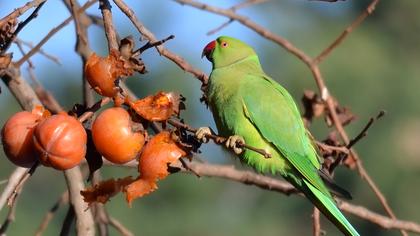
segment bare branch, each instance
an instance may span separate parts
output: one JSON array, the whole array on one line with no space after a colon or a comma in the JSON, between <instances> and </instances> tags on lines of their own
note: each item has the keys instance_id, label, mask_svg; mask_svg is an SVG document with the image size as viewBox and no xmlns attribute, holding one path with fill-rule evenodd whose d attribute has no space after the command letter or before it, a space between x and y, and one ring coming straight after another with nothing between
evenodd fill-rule
<instances>
[{"instance_id":1,"label":"bare branch","mask_svg":"<svg viewBox=\"0 0 420 236\"><path fill-rule=\"evenodd\" d=\"M48 225L53 218L58 209L69 202L69 195L67 191L65 191L60 197L57 201L50 209L44 217L42 221L35 234L37 236L41 236L48 226Z\"/></svg>"},{"instance_id":2,"label":"bare branch","mask_svg":"<svg viewBox=\"0 0 420 236\"><path fill-rule=\"evenodd\" d=\"M59 58L56 57L46 52L41 48L38 51L39 53L48 59L59 65L62 65ZM32 43L25 41L19 38L16 38L15 41L15 43L19 44L19 43L28 47L32 49L34 47Z\"/></svg>"},{"instance_id":3,"label":"bare branch","mask_svg":"<svg viewBox=\"0 0 420 236\"><path fill-rule=\"evenodd\" d=\"M206 4L191 0L173 0L177 3L189 5L196 8L224 16L237 21L244 25L253 30L265 38L266 38L275 42L291 53L296 56L308 65L311 65L312 59L308 56L301 50L296 47L287 40L280 36L275 34L263 27L250 20L250 19L244 16L236 14L235 12L229 9L224 9L212 6Z\"/></svg>"},{"instance_id":4,"label":"bare branch","mask_svg":"<svg viewBox=\"0 0 420 236\"><path fill-rule=\"evenodd\" d=\"M57 26L52 29L39 43L35 46L23 57L14 64L18 67L21 66L25 61L36 53L52 36L73 20L72 16L65 20ZM95 3L98 0L88 0L77 12L81 12L85 10Z\"/></svg>"},{"instance_id":5,"label":"bare branch","mask_svg":"<svg viewBox=\"0 0 420 236\"><path fill-rule=\"evenodd\" d=\"M319 236L321 235L321 231L320 216L320 210L319 212L318 208L314 207L313 210L313 216L312 214L313 222L313 236Z\"/></svg>"},{"instance_id":6,"label":"bare branch","mask_svg":"<svg viewBox=\"0 0 420 236\"><path fill-rule=\"evenodd\" d=\"M3 54L2 55L7 51L11 44L15 39L20 31L32 20L37 17L37 14L46 1L47 0L35 0L31 2L29 2L22 7L17 9L13 12L4 18L0 21L0 27L11 19L16 18L23 14L24 13L29 9L33 7L37 8L32 12L28 18L23 21L24 22L19 23L16 29L13 33L12 37L8 39L6 43L0 48L0 54Z\"/></svg>"},{"instance_id":7,"label":"bare branch","mask_svg":"<svg viewBox=\"0 0 420 236\"><path fill-rule=\"evenodd\" d=\"M347 36L364 21L366 17L372 14L376 7L376 6L379 2L379 0L373 0L362 14L353 22L326 48L314 59L314 63L317 64L321 63L331 52L334 49L341 43L342 43Z\"/></svg>"},{"instance_id":8,"label":"bare branch","mask_svg":"<svg viewBox=\"0 0 420 236\"><path fill-rule=\"evenodd\" d=\"M389 218L371 211L363 207L351 204L347 202L339 202L339 208L344 211L376 224L386 229L396 229L408 231L415 233L420 234L420 225L414 222L408 221L404 221L396 219Z\"/></svg>"},{"instance_id":9,"label":"bare branch","mask_svg":"<svg viewBox=\"0 0 420 236\"><path fill-rule=\"evenodd\" d=\"M260 154L266 158L271 158L271 154L262 149L250 146L246 144L241 142L236 142L236 146L240 148L245 148L251 150ZM168 123L178 128L181 128L194 133L197 132L197 129L193 128L188 125L184 123L182 123L176 120L170 119L172 120L168 120ZM225 137L223 137L211 134L209 134L205 137L212 139L215 143L220 144L221 144L225 143L228 139Z\"/></svg>"},{"instance_id":10,"label":"bare branch","mask_svg":"<svg viewBox=\"0 0 420 236\"><path fill-rule=\"evenodd\" d=\"M179 66L183 70L192 74L204 84L207 84L208 79L207 75L203 72L195 68L186 61L180 56L175 54L167 49L162 46L164 45L160 45L156 47L160 54L172 61ZM139 20L135 15L133 11L121 0L113 0L114 2L120 9L131 21L140 33L148 40L152 43L156 42L158 40L151 31L148 30Z\"/></svg>"},{"instance_id":11,"label":"bare branch","mask_svg":"<svg viewBox=\"0 0 420 236\"><path fill-rule=\"evenodd\" d=\"M78 235L91 236L95 235L95 230L93 217L87 203L84 202L79 192L85 188L83 183L83 179L81 171L79 166L74 167L74 168L64 171L64 174L68 188L70 197L70 201L73 208L76 216L76 230Z\"/></svg>"},{"instance_id":12,"label":"bare branch","mask_svg":"<svg viewBox=\"0 0 420 236\"><path fill-rule=\"evenodd\" d=\"M108 0L99 0L100 4L99 5L101 12L103 16L105 32L106 36L108 40L108 48L110 52L113 50L118 50L119 46L115 29L112 20L111 6Z\"/></svg>"}]
</instances>

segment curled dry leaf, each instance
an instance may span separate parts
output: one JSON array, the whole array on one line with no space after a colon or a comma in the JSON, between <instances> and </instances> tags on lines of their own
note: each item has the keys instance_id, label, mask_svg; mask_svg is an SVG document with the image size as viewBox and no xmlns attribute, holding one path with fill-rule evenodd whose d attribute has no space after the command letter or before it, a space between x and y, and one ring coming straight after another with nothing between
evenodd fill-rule
<instances>
[{"instance_id":1,"label":"curled dry leaf","mask_svg":"<svg viewBox=\"0 0 420 236\"><path fill-rule=\"evenodd\" d=\"M129 64L120 54L117 50L112 50L110 54L106 57L100 57L93 53L88 59L86 63L85 70L86 78L93 89L99 94L103 96L110 97L114 97L119 91L117 84L117 80L119 77L132 75L134 71Z\"/></svg>"},{"instance_id":2,"label":"curled dry leaf","mask_svg":"<svg viewBox=\"0 0 420 236\"><path fill-rule=\"evenodd\" d=\"M186 155L186 152L178 146L171 136L171 132L163 131L152 138L145 146L141 154L139 162L139 168L140 176L136 181L127 186L125 190L127 202L130 204L135 198L141 197L157 189L156 181L163 179L169 175L168 169L168 165L176 161L180 158Z\"/></svg>"},{"instance_id":3,"label":"curled dry leaf","mask_svg":"<svg viewBox=\"0 0 420 236\"><path fill-rule=\"evenodd\" d=\"M133 180L131 176L129 176L124 178L115 180L116 179L111 179L103 181L99 183L94 186L81 191L80 193L83 197L85 202L89 203L90 204L96 202L105 203L112 197L123 190L127 185L133 182Z\"/></svg>"},{"instance_id":4,"label":"curled dry leaf","mask_svg":"<svg viewBox=\"0 0 420 236\"><path fill-rule=\"evenodd\" d=\"M4 18L1 20L2 24L0 24L0 47L4 47L13 36L13 34L15 31L16 27L18 23L18 19L16 17L12 17L6 21L3 21Z\"/></svg>"},{"instance_id":5,"label":"curled dry leaf","mask_svg":"<svg viewBox=\"0 0 420 236\"><path fill-rule=\"evenodd\" d=\"M180 95L172 92L168 93L163 92L159 92L155 95L151 95L133 102L127 97L126 100L126 104L130 106L136 113L145 119L151 121L163 121L169 119L173 114L179 115L181 97Z\"/></svg>"},{"instance_id":6,"label":"curled dry leaf","mask_svg":"<svg viewBox=\"0 0 420 236\"><path fill-rule=\"evenodd\" d=\"M325 104L320 100L315 92L310 90L305 90L302 98L302 102L304 107L304 112L303 117L309 122L310 122L315 118L319 117L320 116L324 113L325 109Z\"/></svg>"},{"instance_id":7,"label":"curled dry leaf","mask_svg":"<svg viewBox=\"0 0 420 236\"><path fill-rule=\"evenodd\" d=\"M8 67L11 62L12 58L12 53L6 53L8 54L0 55L0 70L4 70L4 69L8 68Z\"/></svg>"}]
</instances>

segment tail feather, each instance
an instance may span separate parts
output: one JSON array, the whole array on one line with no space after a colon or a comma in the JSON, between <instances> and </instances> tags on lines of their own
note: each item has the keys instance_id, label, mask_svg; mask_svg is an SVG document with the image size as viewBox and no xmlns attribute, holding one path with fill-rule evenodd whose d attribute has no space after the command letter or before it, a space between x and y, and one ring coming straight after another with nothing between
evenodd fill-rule
<instances>
[{"instance_id":1,"label":"tail feather","mask_svg":"<svg viewBox=\"0 0 420 236\"><path fill-rule=\"evenodd\" d=\"M309 191L309 192L304 191L307 197L317 208L347 236L360 236L359 234L349 222L337 207L334 201L328 196L324 194L305 180L303 180L304 184L305 184Z\"/></svg>"}]
</instances>

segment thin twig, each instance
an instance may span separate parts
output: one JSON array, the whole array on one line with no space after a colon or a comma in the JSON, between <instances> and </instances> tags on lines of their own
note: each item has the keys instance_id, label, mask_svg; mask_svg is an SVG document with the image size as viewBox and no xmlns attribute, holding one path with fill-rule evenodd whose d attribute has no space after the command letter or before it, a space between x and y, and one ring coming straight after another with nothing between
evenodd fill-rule
<instances>
[{"instance_id":1,"label":"thin twig","mask_svg":"<svg viewBox=\"0 0 420 236\"><path fill-rule=\"evenodd\" d=\"M48 59L52 61L58 65L62 65L59 58L54 56L54 55L49 54L46 52L41 48L38 50L38 54L39 53ZM32 43L30 42L25 41L19 38L16 38L14 42L18 44L19 43L28 47L32 49L34 47Z\"/></svg>"},{"instance_id":2,"label":"thin twig","mask_svg":"<svg viewBox=\"0 0 420 236\"><path fill-rule=\"evenodd\" d=\"M11 19L19 17L22 15L31 8L39 6L40 4L46 1L47 0L34 0L26 3L24 6L17 8L11 13L5 17L1 19L0 20L0 27Z\"/></svg>"},{"instance_id":3,"label":"thin twig","mask_svg":"<svg viewBox=\"0 0 420 236\"><path fill-rule=\"evenodd\" d=\"M13 204L10 205L9 211L5 220L1 226L0 229L0 235L6 235L6 232L10 224L15 221L15 215L17 203L17 198L14 198Z\"/></svg>"},{"instance_id":4,"label":"thin twig","mask_svg":"<svg viewBox=\"0 0 420 236\"><path fill-rule=\"evenodd\" d=\"M25 61L39 51L39 50L52 36L73 20L73 19L72 15L65 20L57 26L51 29L43 39L28 52L25 56L20 59L15 63L16 67L20 67ZM95 3L98 0L89 0L77 11L80 12L84 11Z\"/></svg>"},{"instance_id":5,"label":"thin twig","mask_svg":"<svg viewBox=\"0 0 420 236\"><path fill-rule=\"evenodd\" d=\"M108 0L99 0L99 7L103 16L105 32L107 40L108 40L108 47L109 51L114 50L118 50L119 45L118 42L116 33L115 28L112 21L112 17L111 6Z\"/></svg>"},{"instance_id":6,"label":"thin twig","mask_svg":"<svg viewBox=\"0 0 420 236\"><path fill-rule=\"evenodd\" d=\"M86 110L82 115L78 117L78 120L83 123L84 122L89 119L93 116L95 112L105 105L109 103L112 99L107 97L103 97L103 98L94 104L90 107L86 109Z\"/></svg>"},{"instance_id":7,"label":"thin twig","mask_svg":"<svg viewBox=\"0 0 420 236\"><path fill-rule=\"evenodd\" d=\"M53 205L44 217L36 232L35 231L35 236L41 236L46 229L60 207L61 207L69 202L69 196L68 191L65 191L60 197Z\"/></svg>"},{"instance_id":8,"label":"thin twig","mask_svg":"<svg viewBox=\"0 0 420 236\"><path fill-rule=\"evenodd\" d=\"M414 222L394 219L381 215L361 206L354 205L344 201L338 203L339 208L342 210L358 217L374 223L385 229L394 229L412 232L420 235L420 225Z\"/></svg>"},{"instance_id":9,"label":"thin twig","mask_svg":"<svg viewBox=\"0 0 420 236\"><path fill-rule=\"evenodd\" d=\"M8 199L8 204L9 206L13 205L14 202L18 195L21 191L25 183L29 178L29 177L33 175L39 165L39 163L38 161L33 164L33 165L22 177L16 185L15 189Z\"/></svg>"},{"instance_id":10,"label":"thin twig","mask_svg":"<svg viewBox=\"0 0 420 236\"><path fill-rule=\"evenodd\" d=\"M321 231L320 216L320 210L319 212L318 208L314 207L313 210L313 216L312 214L313 220L313 236L319 236L321 235Z\"/></svg>"},{"instance_id":11,"label":"thin twig","mask_svg":"<svg viewBox=\"0 0 420 236\"><path fill-rule=\"evenodd\" d=\"M121 235L126 236L134 236L134 234L123 225L117 220L115 218L111 217L109 219L109 224L115 228Z\"/></svg>"},{"instance_id":12,"label":"thin twig","mask_svg":"<svg viewBox=\"0 0 420 236\"><path fill-rule=\"evenodd\" d=\"M26 12L26 7L29 6L31 7L36 6L35 10L26 18L23 22L19 23L11 38L9 39L8 39L7 43L0 48L0 53L3 54L7 51L11 44L15 39L20 31L31 21L38 16L38 12L42 7L45 4L46 0L35 0L29 3L28 3L23 7ZM14 11L17 12L16 17L20 15L21 15L19 11ZM9 19L10 15L6 17Z\"/></svg>"},{"instance_id":13,"label":"thin twig","mask_svg":"<svg viewBox=\"0 0 420 236\"><path fill-rule=\"evenodd\" d=\"M246 144L239 141L236 142L236 147L241 148L245 148L251 150L260 154L265 158L271 158L271 154L262 149L250 146ZM181 128L194 133L197 132L197 129L193 128L186 124L173 119L171 119L166 122L178 128ZM228 139L225 137L218 136L213 134L206 134L205 136L210 139L211 139L216 143L220 144L225 143Z\"/></svg>"},{"instance_id":14,"label":"thin twig","mask_svg":"<svg viewBox=\"0 0 420 236\"><path fill-rule=\"evenodd\" d=\"M183 70L192 74L204 84L207 84L208 76L203 72L196 68L195 68L184 59L178 55L170 51L161 45L156 47L159 53L175 63ZM132 9L121 0L113 0L114 2L120 9L131 21L140 33L148 40L152 43L158 41L158 40L151 31L148 30L135 15Z\"/></svg>"},{"instance_id":15,"label":"thin twig","mask_svg":"<svg viewBox=\"0 0 420 236\"><path fill-rule=\"evenodd\" d=\"M74 221L75 215L74 207L71 205L69 205L68 208L66 215L64 219L60 233L60 236L66 236L70 234L70 230L72 225Z\"/></svg>"},{"instance_id":16,"label":"thin twig","mask_svg":"<svg viewBox=\"0 0 420 236\"><path fill-rule=\"evenodd\" d=\"M334 146L323 143L319 141L315 141L316 145L320 148L326 151L335 151L341 153L347 154L349 153L349 149L347 147L343 146Z\"/></svg>"},{"instance_id":17,"label":"thin twig","mask_svg":"<svg viewBox=\"0 0 420 236\"><path fill-rule=\"evenodd\" d=\"M378 115L375 117L370 118L369 122L366 125L362 130L354 139L350 140L348 144L347 143L347 148L349 149L353 147L358 141L367 135L367 132L369 128L370 128L373 123L381 118L385 115L385 111L381 110Z\"/></svg>"},{"instance_id":18,"label":"thin twig","mask_svg":"<svg viewBox=\"0 0 420 236\"><path fill-rule=\"evenodd\" d=\"M150 48L155 47L156 47L163 44L167 41L175 38L175 36L173 35L171 35L166 38L158 41L156 42L151 43L150 41L148 42L143 46L134 52L133 51L133 56L137 54L138 53L140 54Z\"/></svg>"},{"instance_id":19,"label":"thin twig","mask_svg":"<svg viewBox=\"0 0 420 236\"><path fill-rule=\"evenodd\" d=\"M93 22L91 18L84 11L80 12L80 6L76 0L63 0L66 6L73 16L75 20L76 24L75 23L76 31L76 41L75 50L81 58L82 62L82 79L83 95L83 99L85 107L91 107L94 103L94 93L92 90L90 85L86 79L85 73L84 69L89 56L91 55L92 51L89 46L88 28Z\"/></svg>"},{"instance_id":20,"label":"thin twig","mask_svg":"<svg viewBox=\"0 0 420 236\"><path fill-rule=\"evenodd\" d=\"M230 10L235 11L239 9L266 2L269 0L246 0L248 1L241 2L229 8ZM211 30L206 33L207 35L211 35L216 33L222 29L226 27L233 22L234 22L234 19L230 19L223 23L219 26L214 29Z\"/></svg>"},{"instance_id":21,"label":"thin twig","mask_svg":"<svg viewBox=\"0 0 420 236\"><path fill-rule=\"evenodd\" d=\"M74 168L64 171L65 178L69 192L71 205L73 207L76 218L76 230L78 235L91 236L95 235L95 226L93 218L91 211L88 207L87 203L83 201L82 197L79 192L85 188L81 171L79 166L74 167Z\"/></svg>"},{"instance_id":22,"label":"thin twig","mask_svg":"<svg viewBox=\"0 0 420 236\"><path fill-rule=\"evenodd\" d=\"M314 63L316 64L320 64L345 38L356 28L364 21L366 17L372 14L376 7L376 6L379 2L379 0L373 0L361 15L358 16L356 20L351 23L331 44L326 48L314 59Z\"/></svg>"}]
</instances>

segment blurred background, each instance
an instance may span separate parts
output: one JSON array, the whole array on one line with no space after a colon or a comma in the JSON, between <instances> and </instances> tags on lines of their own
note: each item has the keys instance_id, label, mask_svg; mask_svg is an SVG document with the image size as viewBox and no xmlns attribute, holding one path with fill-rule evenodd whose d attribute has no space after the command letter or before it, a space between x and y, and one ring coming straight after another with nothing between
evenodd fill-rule
<instances>
[{"instance_id":1,"label":"blurred background","mask_svg":"<svg viewBox=\"0 0 420 236\"><path fill-rule=\"evenodd\" d=\"M384 193L397 216L402 219L420 222L420 208L418 202L420 195L420 106L419 102L420 74L420 35L419 0L381 1L373 15L368 17L321 65L326 84L341 104L350 108L357 116L357 120L346 128L351 137L355 136L372 116L383 108L388 114L370 129L368 136L355 146L368 171ZM130 209L121 194L113 198L106 206L112 216L118 219L137 235L312 235L312 205L303 198L275 193L254 187L215 178L199 178L184 174L174 174L159 183L159 191L137 200ZM126 1L139 18L159 39L173 34L177 37L164 45L206 73L211 71L211 64L199 57L205 44L222 34L239 38L254 46L266 72L287 88L299 103L305 89L317 90L309 69L299 60L278 46L235 22L214 35L206 36L207 32L225 22L226 18L164 0L146 1ZM339 1L334 3L300 0L272 1L239 10L240 14L246 15L259 24L288 39L311 56L317 55L337 37L361 12L369 1ZM140 97L162 90L181 92L186 98L187 109L181 115L193 127L208 126L215 128L210 112L199 100L201 96L200 82L152 49L141 55L150 73L128 79L128 85ZM82 67L80 58L74 51L75 39L74 26L72 22L49 40L42 49L59 58L62 65L58 65L39 54L32 57L37 78L57 99L68 110L76 103L82 103L81 84ZM8 230L9 235L30 235L34 233L45 214L66 188L62 173L41 166L27 183L18 201L16 220ZM53 28L70 15L61 1L48 1L33 21L18 35L20 39L36 44ZM336 172L336 182L353 193L354 203L384 214L381 206L364 181L354 172L340 166ZM203 159L213 163L233 164L244 169L236 159L219 147L210 143L201 147ZM7 118L21 109L2 82L0 98L0 124L3 125ZM348 215L349 219L362 235L398 235L399 231L386 231L369 222ZM113 5L114 22L121 37L132 35L137 39L141 37L125 16ZM90 46L98 54L107 55L106 40L102 29L92 25L89 29ZM103 167L103 178L136 176L136 171L117 167ZM58 235L67 208L61 208L44 235ZM310 129L318 140L323 140L329 131L323 120L316 120ZM0 180L6 180L14 167L0 151ZM2 1L0 3L0 18L27 1ZM225 8L235 5L241 1L214 0L208 3ZM330 235L340 235L333 225L323 218L322 227ZM97 3L87 12L100 16ZM22 56L13 45L14 60ZM6 216L7 209L0 212L1 223ZM26 64L22 71L24 77L29 78Z\"/></svg>"}]
</instances>

